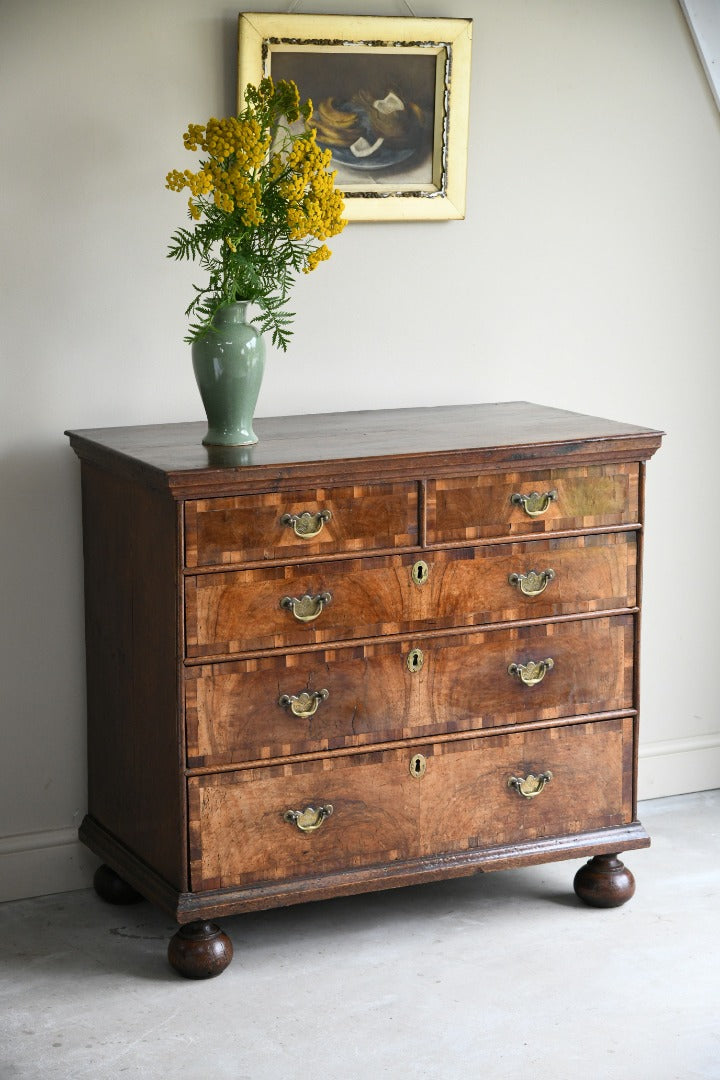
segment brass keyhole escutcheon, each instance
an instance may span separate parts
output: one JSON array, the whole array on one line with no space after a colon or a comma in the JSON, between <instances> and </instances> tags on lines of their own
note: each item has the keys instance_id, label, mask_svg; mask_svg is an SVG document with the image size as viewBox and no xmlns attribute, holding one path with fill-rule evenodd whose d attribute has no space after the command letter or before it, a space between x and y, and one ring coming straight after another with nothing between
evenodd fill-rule
<instances>
[{"instance_id":1,"label":"brass keyhole escutcheon","mask_svg":"<svg viewBox=\"0 0 720 1080\"><path fill-rule=\"evenodd\" d=\"M409 770L412 777L418 779L422 778L425 774L427 766L427 761L423 754L415 754L410 760Z\"/></svg>"},{"instance_id":2,"label":"brass keyhole escutcheon","mask_svg":"<svg viewBox=\"0 0 720 1080\"><path fill-rule=\"evenodd\" d=\"M412 580L416 585L421 586L427 582L429 573L429 569L427 564L424 560L419 560L412 566Z\"/></svg>"},{"instance_id":3,"label":"brass keyhole escutcheon","mask_svg":"<svg viewBox=\"0 0 720 1080\"><path fill-rule=\"evenodd\" d=\"M406 662L408 670L412 673L417 673L422 669L424 662L424 655L421 649L413 649L408 654Z\"/></svg>"}]
</instances>

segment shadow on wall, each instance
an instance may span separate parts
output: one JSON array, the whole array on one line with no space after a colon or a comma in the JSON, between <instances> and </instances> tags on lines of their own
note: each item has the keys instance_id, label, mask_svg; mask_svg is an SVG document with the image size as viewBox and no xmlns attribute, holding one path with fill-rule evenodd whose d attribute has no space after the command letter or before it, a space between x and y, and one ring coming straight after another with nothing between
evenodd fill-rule
<instances>
[{"instance_id":1,"label":"shadow on wall","mask_svg":"<svg viewBox=\"0 0 720 1080\"><path fill-rule=\"evenodd\" d=\"M8 773L0 798L1 831L26 831L55 816L43 810L43 797L52 780L76 773L80 776L84 764L76 759L84 744L84 694L82 553L79 468L73 452L59 440L22 448L0 459L0 487L3 491L4 520L0 534L0 565L2 569L2 619L4 630L0 682L2 720ZM72 793L56 796L54 791L64 786L57 782L47 798L73 798ZM33 812L27 812L28 792L32 792ZM2 809L7 798L7 815Z\"/></svg>"}]
</instances>

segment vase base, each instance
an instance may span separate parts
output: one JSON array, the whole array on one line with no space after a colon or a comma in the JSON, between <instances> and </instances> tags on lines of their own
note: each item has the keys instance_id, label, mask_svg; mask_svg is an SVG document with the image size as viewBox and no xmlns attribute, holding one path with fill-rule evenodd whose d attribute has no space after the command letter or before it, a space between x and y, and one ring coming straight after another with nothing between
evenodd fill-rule
<instances>
[{"instance_id":1,"label":"vase base","mask_svg":"<svg viewBox=\"0 0 720 1080\"><path fill-rule=\"evenodd\" d=\"M243 447L255 445L258 441L257 436L252 433L248 435L227 435L208 432L206 436L202 439L202 445L209 447Z\"/></svg>"}]
</instances>

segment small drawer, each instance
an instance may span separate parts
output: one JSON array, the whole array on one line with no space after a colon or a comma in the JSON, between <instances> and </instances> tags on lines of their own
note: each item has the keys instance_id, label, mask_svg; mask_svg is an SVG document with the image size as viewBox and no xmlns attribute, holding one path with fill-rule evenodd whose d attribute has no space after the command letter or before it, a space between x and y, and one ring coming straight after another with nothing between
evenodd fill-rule
<instances>
[{"instance_id":1,"label":"small drawer","mask_svg":"<svg viewBox=\"0 0 720 1080\"><path fill-rule=\"evenodd\" d=\"M220 889L263 881L298 878L336 870L415 859L496 846L523 842L627 824L632 820L633 720L621 719L407 747L194 777L188 781L190 838L191 884L192 891Z\"/></svg>"},{"instance_id":2,"label":"small drawer","mask_svg":"<svg viewBox=\"0 0 720 1080\"><path fill-rule=\"evenodd\" d=\"M208 767L399 740L633 708L634 617L629 615L527 625L517 628L271 656L186 669L185 693L188 767Z\"/></svg>"},{"instance_id":3,"label":"small drawer","mask_svg":"<svg viewBox=\"0 0 720 1080\"><path fill-rule=\"evenodd\" d=\"M636 598L635 533L622 532L489 546L424 551L422 561L412 554L294 565L190 576L186 580L186 649L188 657L223 656L270 649L452 628L634 607Z\"/></svg>"},{"instance_id":4,"label":"small drawer","mask_svg":"<svg viewBox=\"0 0 720 1080\"><path fill-rule=\"evenodd\" d=\"M427 540L429 544L468 541L486 538L609 527L638 522L638 464L630 463L523 472L431 480L427 486Z\"/></svg>"},{"instance_id":5,"label":"small drawer","mask_svg":"<svg viewBox=\"0 0 720 1080\"><path fill-rule=\"evenodd\" d=\"M191 567L217 566L295 558L312 555L412 547L418 543L418 505L417 486L412 483L310 489L298 492L279 492L191 501L185 507L186 566Z\"/></svg>"}]
</instances>

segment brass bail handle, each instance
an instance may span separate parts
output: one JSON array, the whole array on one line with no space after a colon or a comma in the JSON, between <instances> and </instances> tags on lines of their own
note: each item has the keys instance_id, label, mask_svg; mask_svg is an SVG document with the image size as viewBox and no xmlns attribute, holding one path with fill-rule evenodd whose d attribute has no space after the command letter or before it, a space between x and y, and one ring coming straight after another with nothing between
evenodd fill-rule
<instances>
[{"instance_id":1,"label":"brass bail handle","mask_svg":"<svg viewBox=\"0 0 720 1080\"><path fill-rule=\"evenodd\" d=\"M308 833L313 832L320 828L324 822L333 812L333 806L330 804L325 804L316 809L311 806L306 807L304 811L294 810L287 810L283 815L283 819L287 822L295 825L301 832Z\"/></svg>"},{"instance_id":2,"label":"brass bail handle","mask_svg":"<svg viewBox=\"0 0 720 1080\"><path fill-rule=\"evenodd\" d=\"M323 592L316 595L304 594L301 598L285 596L280 600L280 606L284 609L290 610L295 619L304 623L317 619L322 612L325 606L331 602L332 596L330 592Z\"/></svg>"},{"instance_id":3,"label":"brass bail handle","mask_svg":"<svg viewBox=\"0 0 720 1080\"><path fill-rule=\"evenodd\" d=\"M310 539L316 537L322 530L326 522L331 521L332 513L329 509L316 512L304 511L299 514L284 513L280 520L282 524L292 528L296 536L302 539Z\"/></svg>"},{"instance_id":4,"label":"brass bail handle","mask_svg":"<svg viewBox=\"0 0 720 1080\"><path fill-rule=\"evenodd\" d=\"M510 675L518 677L521 682L527 686L533 686L539 684L544 678L548 671L552 670L554 666L554 660L549 657L544 660L538 661L531 660L524 664L511 663L507 670Z\"/></svg>"},{"instance_id":5,"label":"brass bail handle","mask_svg":"<svg viewBox=\"0 0 720 1080\"><path fill-rule=\"evenodd\" d=\"M551 568L538 572L531 570L524 574L520 573L511 573L508 578L509 584L518 588L523 595L530 597L534 597L539 595L544 592L550 582L556 577L556 572Z\"/></svg>"},{"instance_id":6,"label":"brass bail handle","mask_svg":"<svg viewBox=\"0 0 720 1080\"><path fill-rule=\"evenodd\" d=\"M533 798L539 795L553 778L553 774L549 770L536 775L530 773L526 778L511 776L508 780L508 786L518 792L518 794L527 799Z\"/></svg>"},{"instance_id":7,"label":"brass bail handle","mask_svg":"<svg viewBox=\"0 0 720 1080\"><path fill-rule=\"evenodd\" d=\"M329 697L329 692L326 688L312 692L303 691L298 695L282 694L278 700L278 705L289 710L295 717L306 719L312 717L316 712L320 704Z\"/></svg>"},{"instance_id":8,"label":"brass bail handle","mask_svg":"<svg viewBox=\"0 0 720 1080\"><path fill-rule=\"evenodd\" d=\"M514 493L510 496L510 500L513 505L521 507L527 515L534 518L543 515L548 509L551 503L557 500L558 496L558 490L555 489L542 493L536 491L526 494L518 493Z\"/></svg>"}]
</instances>

